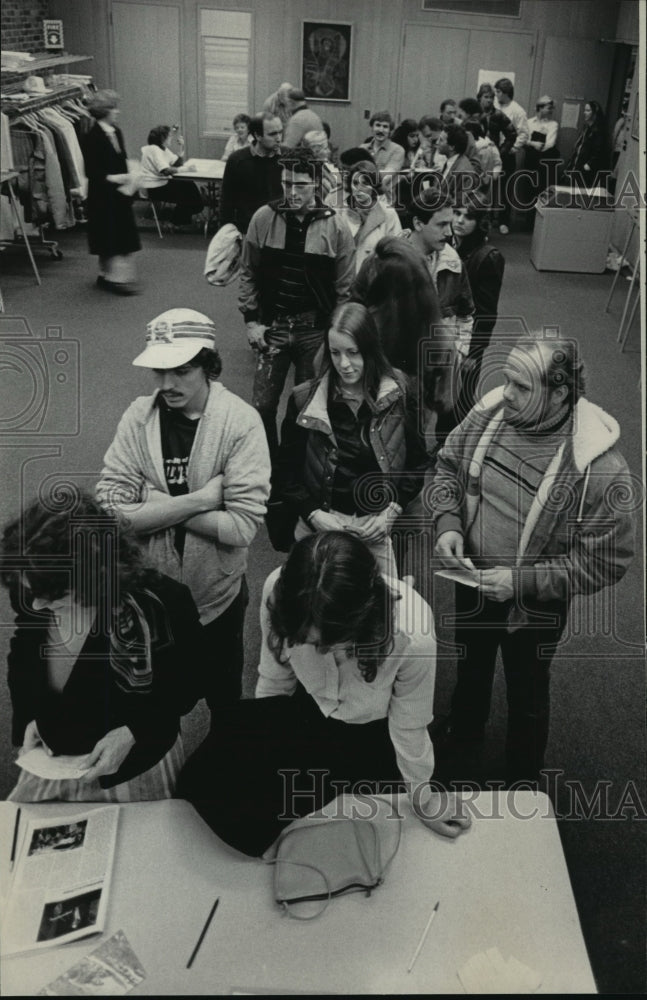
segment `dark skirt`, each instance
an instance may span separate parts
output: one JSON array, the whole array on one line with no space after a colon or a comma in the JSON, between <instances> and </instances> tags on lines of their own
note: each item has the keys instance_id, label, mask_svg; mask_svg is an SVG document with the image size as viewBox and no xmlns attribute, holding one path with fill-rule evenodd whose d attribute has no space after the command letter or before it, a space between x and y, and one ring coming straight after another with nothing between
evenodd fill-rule
<instances>
[{"instance_id":1,"label":"dark skirt","mask_svg":"<svg viewBox=\"0 0 647 1000\"><path fill-rule=\"evenodd\" d=\"M87 214L88 220L87 231L90 254L106 257L126 255L142 249L133 211L133 199L119 192L116 185L106 181L90 181L87 203Z\"/></svg>"},{"instance_id":2,"label":"dark skirt","mask_svg":"<svg viewBox=\"0 0 647 1000\"><path fill-rule=\"evenodd\" d=\"M317 809L344 792L373 793L380 788L398 790L401 780L386 718L363 724L348 723L323 716L315 701L300 686L295 695L241 701L231 709L212 715L212 732L187 763L178 781L176 797L187 799L219 837L232 846L251 856L260 856L292 821Z\"/></svg>"}]
</instances>

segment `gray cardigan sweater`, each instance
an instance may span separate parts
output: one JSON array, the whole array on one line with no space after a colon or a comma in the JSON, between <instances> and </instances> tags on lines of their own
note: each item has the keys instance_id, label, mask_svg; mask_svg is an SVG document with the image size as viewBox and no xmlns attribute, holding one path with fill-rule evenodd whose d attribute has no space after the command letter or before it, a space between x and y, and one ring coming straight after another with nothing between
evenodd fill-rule
<instances>
[{"instance_id":1,"label":"gray cardigan sweater","mask_svg":"<svg viewBox=\"0 0 647 1000\"><path fill-rule=\"evenodd\" d=\"M174 528L167 528L145 536L149 559L163 572L187 585L199 610L202 624L206 624L222 614L238 594L247 562L247 551L265 514L271 468L265 432L257 411L218 382L213 382L191 451L187 473L189 492L195 491L216 475L223 474L223 507L218 513L218 537L211 539L187 529L183 558L179 556L174 544ZM164 473L159 412L154 395L136 398L121 418L115 437L104 457L104 466L97 488L97 498L111 510L121 504L136 504L143 500L148 486L168 493Z\"/></svg>"}]
</instances>

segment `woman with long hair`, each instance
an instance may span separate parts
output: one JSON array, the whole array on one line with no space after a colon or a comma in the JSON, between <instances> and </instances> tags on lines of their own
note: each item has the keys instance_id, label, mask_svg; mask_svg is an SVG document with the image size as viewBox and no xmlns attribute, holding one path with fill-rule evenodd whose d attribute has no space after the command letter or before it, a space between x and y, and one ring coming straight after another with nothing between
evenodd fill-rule
<instances>
[{"instance_id":1,"label":"woman with long hair","mask_svg":"<svg viewBox=\"0 0 647 1000\"><path fill-rule=\"evenodd\" d=\"M173 225L181 226L190 225L192 218L203 210L203 201L198 186L190 180L177 180L174 176L183 163L184 139L180 134L176 140L180 151L177 155L170 149L172 133L171 127L167 125L160 125L153 128L149 133L146 145L141 148L142 186L147 189L149 198L154 201L166 202L175 205L170 220Z\"/></svg>"},{"instance_id":2,"label":"woman with long hair","mask_svg":"<svg viewBox=\"0 0 647 1000\"><path fill-rule=\"evenodd\" d=\"M178 794L188 799L223 840L250 855L261 855L292 820L322 807L342 792L378 790L385 785L391 790L404 778L414 811L428 827L453 838L470 825L469 817L460 814L453 796L430 788L434 753L427 729L432 717L435 670L435 642L431 610L417 593L400 581L384 580L371 553L360 540L347 532L335 531L306 536L294 546L284 566L273 571L265 582L261 604L262 643L255 700L244 700L215 720L209 737L187 765L179 781Z\"/></svg>"},{"instance_id":3,"label":"woman with long hair","mask_svg":"<svg viewBox=\"0 0 647 1000\"><path fill-rule=\"evenodd\" d=\"M454 414L456 423L460 422L476 401L483 356L488 346L497 320L498 304L505 266L505 259L496 247L489 242L490 220L488 207L478 196L472 194L465 197L462 204L454 207L452 227L455 247L466 269L474 304L474 322L468 354L461 368L461 386Z\"/></svg>"},{"instance_id":4,"label":"woman with long hair","mask_svg":"<svg viewBox=\"0 0 647 1000\"><path fill-rule=\"evenodd\" d=\"M607 169L609 165L609 159L603 112L599 102L591 100L584 105L582 129L578 135L573 152L565 168L565 172L574 183L583 180L586 187L592 186L599 172Z\"/></svg>"},{"instance_id":5,"label":"woman with long hair","mask_svg":"<svg viewBox=\"0 0 647 1000\"><path fill-rule=\"evenodd\" d=\"M418 128L418 122L413 119L409 118L403 120L392 133L391 140L402 147L405 152L404 168L410 168L417 153L420 146L420 136Z\"/></svg>"},{"instance_id":6,"label":"woman with long hair","mask_svg":"<svg viewBox=\"0 0 647 1000\"><path fill-rule=\"evenodd\" d=\"M12 705L12 740L25 752L41 746L47 754L79 756L78 766L86 770L82 778L45 780L22 769L12 800L128 801L171 797L183 759L179 720L197 701L197 677L202 659L202 630L189 589L145 565L133 536L122 520L105 510L89 495L73 490L69 496L53 495L36 500L5 528L0 546L0 580L8 589L17 620L8 658L8 680Z\"/></svg>"},{"instance_id":7,"label":"woman with long hair","mask_svg":"<svg viewBox=\"0 0 647 1000\"><path fill-rule=\"evenodd\" d=\"M292 108L289 96L290 92L294 89L294 85L286 81L280 84L276 91L269 95L266 99L262 109L281 119L284 128L287 123L292 113Z\"/></svg>"},{"instance_id":8,"label":"woman with long hair","mask_svg":"<svg viewBox=\"0 0 647 1000\"><path fill-rule=\"evenodd\" d=\"M374 320L366 307L358 303L347 303L339 308L325 336L318 376L293 389L282 427L281 444L273 478L273 497L281 499L296 523L296 539L315 531L345 530L362 539L377 558L382 573L398 577L390 534L395 521L422 487L428 461L402 374L395 371L384 355Z\"/></svg>"},{"instance_id":9,"label":"woman with long hair","mask_svg":"<svg viewBox=\"0 0 647 1000\"><path fill-rule=\"evenodd\" d=\"M421 254L403 238L386 236L377 243L374 254L363 263L351 290L351 299L365 304L374 318L385 355L394 367L402 371L410 378L413 393L423 401L427 409L438 414L449 411L452 406L452 373L455 352L452 339L443 326L438 296L425 261Z\"/></svg>"}]
</instances>

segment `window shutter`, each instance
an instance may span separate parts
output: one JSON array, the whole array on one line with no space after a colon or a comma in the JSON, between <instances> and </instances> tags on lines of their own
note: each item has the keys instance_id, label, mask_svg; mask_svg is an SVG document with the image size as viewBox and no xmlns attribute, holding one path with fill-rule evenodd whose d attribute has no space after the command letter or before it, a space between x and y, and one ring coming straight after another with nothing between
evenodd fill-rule
<instances>
[{"instance_id":1,"label":"window shutter","mask_svg":"<svg viewBox=\"0 0 647 1000\"><path fill-rule=\"evenodd\" d=\"M202 9L200 22L202 75L202 135L213 135L231 133L233 117L240 112L249 113L250 95L249 80L251 65L251 13Z\"/></svg>"},{"instance_id":2,"label":"window shutter","mask_svg":"<svg viewBox=\"0 0 647 1000\"><path fill-rule=\"evenodd\" d=\"M241 112L247 113L249 105L249 92L248 79L250 44L249 39L238 39L218 37L207 37L202 39L203 45L204 91L204 132L208 134L231 132L233 116Z\"/></svg>"}]
</instances>

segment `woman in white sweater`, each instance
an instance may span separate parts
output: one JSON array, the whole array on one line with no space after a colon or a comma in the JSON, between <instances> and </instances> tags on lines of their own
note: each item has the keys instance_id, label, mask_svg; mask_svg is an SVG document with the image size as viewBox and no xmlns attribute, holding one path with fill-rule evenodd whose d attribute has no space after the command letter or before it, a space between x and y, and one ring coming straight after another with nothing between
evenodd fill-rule
<instances>
[{"instance_id":1,"label":"woman in white sweater","mask_svg":"<svg viewBox=\"0 0 647 1000\"><path fill-rule=\"evenodd\" d=\"M189 225L194 215L202 212L203 202L198 186L190 180L178 180L173 177L183 162L184 140L181 135L176 136L180 154L174 153L170 148L172 129L167 124L152 128L148 136L148 144L141 148L141 168L143 176L142 186L147 188L149 199L173 204L174 208L170 218L171 223L178 226Z\"/></svg>"},{"instance_id":2,"label":"woman in white sweater","mask_svg":"<svg viewBox=\"0 0 647 1000\"><path fill-rule=\"evenodd\" d=\"M225 163L231 154L247 147L252 142L252 138L249 128L251 121L251 117L244 113L239 113L234 118L232 123L234 131L226 143L221 159Z\"/></svg>"},{"instance_id":3,"label":"woman in white sweater","mask_svg":"<svg viewBox=\"0 0 647 1000\"><path fill-rule=\"evenodd\" d=\"M431 609L404 582L383 578L369 549L349 532L333 531L309 535L294 545L284 566L270 574L265 584L261 604L262 643L256 697L212 717L212 732L182 772L177 795L189 799L221 839L247 854L261 855L290 821L317 809L343 791L387 787L393 791L404 778L413 810L423 823L442 835L456 837L471 824L453 798L429 785L435 759L427 728L432 718L436 650Z\"/></svg>"}]
</instances>

